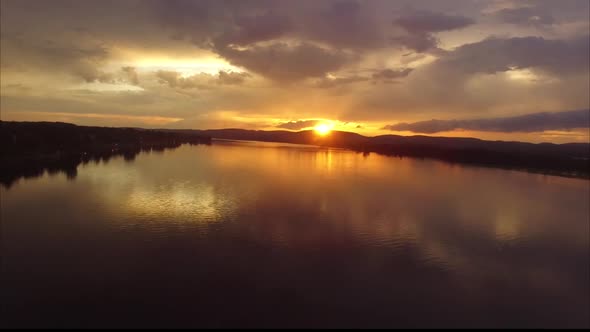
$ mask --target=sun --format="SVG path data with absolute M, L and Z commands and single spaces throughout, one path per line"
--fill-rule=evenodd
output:
M 331 131 L 333 126 L 329 124 L 325 123 L 320 123 L 314 127 L 314 131 L 319 135 L 322 136 L 328 135 Z

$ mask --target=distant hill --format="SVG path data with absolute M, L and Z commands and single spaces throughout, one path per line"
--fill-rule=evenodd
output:
M 513 142 L 507 141 L 489 141 L 472 138 L 384 135 L 372 137 L 368 137 L 349 132 L 333 131 L 327 136 L 320 136 L 309 130 L 296 132 L 286 131 L 269 131 L 234 129 L 214 129 L 212 130 L 170 130 L 186 133 L 191 133 L 209 136 L 213 138 L 317 145 L 350 149 L 361 152 L 373 152 L 387 155 L 426 158 L 433 158 L 453 162 L 516 169 L 567 176 L 582 177 L 589 177 L 590 171 L 590 143 L 568 143 L 564 144 Z
M 121 128 L 78 126 L 73 124 L 58 122 L 14 122 L 0 121 L 0 149 L 4 155 L 18 155 L 34 153 L 46 153 L 61 152 L 65 153 L 76 152 L 87 152 L 91 150 L 104 149 L 112 150 L 116 149 L 154 147 L 161 146 L 172 146 L 187 143 L 209 143 L 211 138 L 194 133 L 170 132 L 136 128 Z
M 356 133 L 339 131 L 333 131 L 327 136 L 318 136 L 311 130 L 295 132 L 279 130 L 273 131 L 234 129 L 188 130 L 165 130 L 170 131 L 198 134 L 223 139 L 245 140 L 302 144 L 320 145 L 333 147 L 356 148 L 363 150 L 367 148 L 386 145 L 395 146 L 424 146 L 455 150 L 474 149 L 484 149 L 497 152 L 532 154 L 551 156 L 582 158 L 590 158 L 590 143 L 567 143 L 563 144 L 543 143 L 534 143 L 507 141 L 489 141 L 473 138 L 417 136 L 383 135 L 372 137 L 367 137 Z

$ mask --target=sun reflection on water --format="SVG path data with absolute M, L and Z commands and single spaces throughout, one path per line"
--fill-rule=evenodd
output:
M 145 188 L 134 190 L 129 196 L 125 204 L 128 209 L 136 213 L 140 213 L 154 217 L 173 217 L 172 221 L 180 218 L 188 222 L 206 223 L 214 221 L 221 216 L 220 212 L 226 210 L 227 207 L 222 207 L 224 202 L 217 197 L 213 187 L 209 185 L 203 186 L 189 186 L 182 184 L 176 184 L 172 186 L 164 186 L 156 188 Z

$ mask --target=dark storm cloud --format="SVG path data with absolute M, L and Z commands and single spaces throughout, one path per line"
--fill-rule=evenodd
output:
M 187 38 L 197 45 L 206 44 L 215 30 L 214 22 L 217 20 L 219 23 L 223 24 L 226 11 L 221 1 L 216 1 L 168 0 L 148 0 L 144 2 L 152 19 L 163 27 L 170 30 L 172 33 L 170 37 L 178 40 Z
M 401 45 L 410 50 L 412 50 L 418 53 L 423 53 L 436 48 L 438 44 L 438 40 L 434 36 L 430 34 L 421 33 L 419 34 L 410 34 L 396 37 L 392 38 L 393 41 Z
M 375 80 L 393 80 L 395 79 L 407 77 L 413 70 L 412 68 L 407 68 L 403 69 L 384 69 L 376 72 L 371 76 Z
M 167 2 L 151 2 L 156 9 L 156 15 L 164 26 L 174 31 L 175 38 L 188 38 L 198 46 L 210 49 L 234 65 L 241 67 L 276 81 L 292 82 L 312 77 L 322 77 L 328 72 L 339 69 L 352 59 L 351 55 L 333 47 L 338 46 L 366 43 L 376 31 L 367 32 L 367 25 L 371 24 L 370 18 L 360 21 L 359 5 L 354 2 L 335 2 L 323 11 L 319 10 L 308 17 L 304 15 L 299 16 L 286 9 L 293 5 L 280 2 L 211 2 L 197 2 L 174 0 L 169 6 Z M 317 45 L 311 41 L 321 41 L 326 43 L 322 46 Z M 292 38 L 289 42 L 279 39 L 284 37 Z M 308 3 L 298 6 L 305 8 Z
M 226 31 L 215 40 L 215 44 L 222 46 L 229 45 L 247 45 L 263 41 L 272 40 L 283 36 L 292 31 L 293 27 L 288 16 L 274 14 L 270 11 L 260 15 L 250 16 L 239 16 L 234 19 L 235 26 Z
M 590 110 L 578 110 L 574 111 L 535 113 L 520 116 L 467 120 L 432 120 L 409 123 L 400 123 L 386 126 L 382 129 L 400 131 L 411 131 L 417 133 L 425 133 L 430 134 L 440 132 L 458 130 L 488 131 L 495 132 L 539 132 L 549 130 L 565 130 L 581 128 L 590 128 Z
M 504 38 L 492 37 L 479 42 L 463 45 L 450 52 L 435 62 L 433 66 L 445 67 L 465 74 L 482 73 L 490 74 L 507 71 L 511 69 L 534 68 L 558 75 L 573 73 L 587 72 L 590 65 L 590 37 L 588 35 L 568 40 L 546 39 L 542 37 L 524 37 Z
M 549 13 L 535 7 L 522 7 L 518 8 L 506 8 L 496 11 L 493 15 L 502 22 L 507 23 L 519 25 L 550 25 L 555 23 L 554 19 Z
M 231 64 L 242 67 L 277 81 L 295 81 L 310 77 L 319 77 L 323 76 L 327 73 L 341 68 L 346 63 L 351 60 L 351 56 L 344 52 L 316 46 L 305 42 L 294 45 L 289 45 L 286 43 L 277 42 L 267 46 L 255 46 L 244 50 L 230 47 L 225 47 L 217 50 L 219 54 L 228 60 Z
M 280 128 L 292 130 L 299 130 L 315 126 L 319 121 L 317 120 L 301 120 L 297 121 L 292 121 L 284 123 L 281 124 L 276 127 Z
M 317 12 L 310 13 L 309 17 L 304 16 L 299 18 L 302 37 L 308 39 L 326 43 L 337 48 L 347 48 L 359 50 L 376 48 L 386 46 L 386 41 L 385 34 L 379 25 L 374 13 L 367 8 L 370 3 L 365 2 L 361 3 L 354 1 L 337 1 L 324 7 Z
M 407 13 L 397 18 L 393 21 L 393 25 L 406 31 L 408 35 L 397 36 L 391 40 L 419 53 L 424 52 L 436 48 L 438 41 L 433 34 L 436 33 L 464 28 L 475 23 L 473 19 L 467 17 L 456 15 L 449 15 L 442 13 L 435 12 L 427 10 L 420 10 Z
M 443 13 L 439 13 L 426 10 L 421 10 L 409 13 L 394 20 L 394 25 L 404 28 L 408 32 L 416 34 L 423 33 L 429 33 L 446 31 L 458 29 L 466 27 L 475 23 L 473 19 L 467 17 L 455 15 L 448 15 Z
M 354 58 L 348 53 L 343 52 L 341 48 L 354 49 L 370 48 L 384 45 L 385 40 L 369 14 L 364 11 L 360 4 L 354 1 L 338 1 L 311 14 L 292 17 L 278 11 L 267 11 L 263 14 L 252 16 L 237 16 L 233 18 L 232 27 L 213 39 L 214 50 L 233 64 L 247 69 L 277 81 L 296 81 L 312 77 L 320 77 L 331 71 L 337 70 Z M 288 44 L 277 40 L 285 36 L 296 38 L 298 42 Z M 262 46 L 255 43 L 267 41 L 266 45 Z M 322 42 L 324 46 L 317 45 L 311 42 Z M 239 48 L 234 46 L 244 46 Z

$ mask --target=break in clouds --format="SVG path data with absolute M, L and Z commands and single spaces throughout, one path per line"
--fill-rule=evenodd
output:
M 296 119 L 328 119 L 341 123 L 355 123 L 351 129 L 371 136 L 402 128 L 420 128 L 425 133 L 438 133 L 437 125 L 452 131 L 469 125 L 474 130 L 506 133 L 529 132 L 528 140 L 541 140 L 542 131 L 563 128 L 587 128 L 587 122 L 562 124 L 561 119 L 570 117 L 568 110 L 589 109 L 589 4 L 586 0 L 544 1 L 475 1 L 459 0 L 435 1 L 356 1 L 352 0 L 288 1 L 196 1 L 184 0 L 58 1 L 4 0 L 0 2 L 0 70 L 0 108 L 3 120 L 47 120 L 106 125 L 153 126 L 155 122 L 146 119 L 158 119 L 157 126 L 185 128 L 212 128 L 227 127 L 271 129 L 279 122 L 282 129 L 300 129 Z M 537 119 L 539 111 L 551 113 L 556 124 L 539 125 L 516 130 L 504 123 L 511 113 Z M 445 125 L 432 124 L 430 119 L 439 119 Z M 469 119 L 479 125 L 451 119 Z M 586 140 L 589 134 L 579 132 Z

